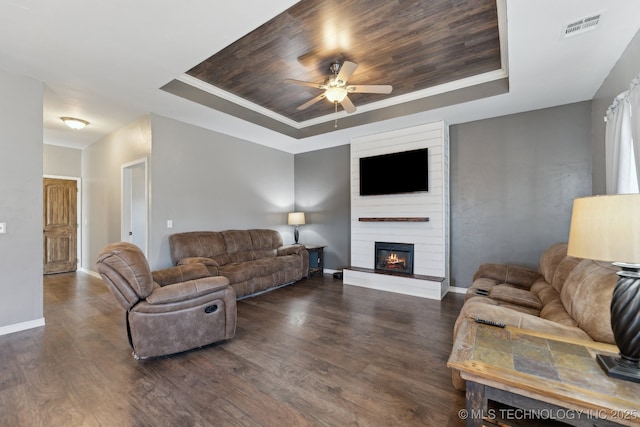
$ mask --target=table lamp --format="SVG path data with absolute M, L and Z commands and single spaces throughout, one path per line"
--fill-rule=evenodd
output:
M 294 240 L 297 245 L 299 238 L 299 234 L 298 225 L 305 225 L 305 216 L 304 212 L 292 212 L 288 214 L 288 224 L 294 226 Z
M 616 344 L 620 350 L 619 357 L 598 354 L 596 358 L 600 366 L 609 376 L 640 383 L 640 198 L 640 194 L 622 194 L 579 198 L 574 200 L 567 254 L 576 257 L 611 262 L 620 268 L 616 285 L 613 292 L 611 304 L 611 324 Z

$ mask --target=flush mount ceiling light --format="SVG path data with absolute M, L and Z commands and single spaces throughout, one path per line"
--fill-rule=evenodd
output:
M 60 118 L 66 125 L 72 129 L 77 129 L 75 130 L 81 129 L 88 125 L 89 123 L 88 121 L 76 118 L 70 117 L 60 117 Z

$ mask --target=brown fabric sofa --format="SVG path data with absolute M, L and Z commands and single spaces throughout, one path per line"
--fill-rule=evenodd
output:
M 517 266 L 498 264 L 482 264 L 474 275 L 472 284 L 465 295 L 465 301 L 454 327 L 454 340 L 460 334 L 464 334 L 476 318 L 502 323 L 511 326 L 579 339 L 615 344 L 611 327 L 610 308 L 612 293 L 617 280 L 617 268 L 607 263 L 567 256 L 567 243 L 556 243 L 545 250 L 540 259 L 538 271 Z M 454 386 L 463 391 L 466 385 L 455 369 L 452 374 Z
M 227 278 L 239 298 L 265 291 L 300 280 L 308 275 L 309 263 L 308 253 L 302 244 L 284 246 L 281 234 L 274 230 L 262 229 L 251 229 L 249 230 L 204 231 L 187 232 L 174 234 L 169 237 L 170 249 L 172 260 L 175 265 L 185 265 L 197 263 L 204 264 L 212 276 L 223 276 Z
M 107 245 L 99 255 L 97 261 L 97 269 L 110 291 L 126 311 L 126 321 L 129 340 L 135 359 L 159 356 L 181 352 L 234 337 L 236 326 L 236 300 L 234 292 L 225 277 L 211 277 L 208 270 L 201 264 L 194 264 L 151 271 L 147 259 L 138 247 L 128 242 L 121 242 Z

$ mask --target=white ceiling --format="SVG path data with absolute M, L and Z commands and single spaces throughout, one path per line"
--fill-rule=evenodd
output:
M 83 148 L 150 112 L 172 118 L 292 153 L 297 153 L 349 143 L 351 137 L 438 120 L 453 124 L 591 99 L 630 41 L 640 28 L 640 1 L 620 0 L 507 0 L 510 93 L 503 95 L 298 140 L 224 114 L 160 90 L 162 86 L 295 3 L 291 0 L 213 2 L 209 0 L 125 0 L 0 0 L 0 69 L 44 81 L 44 143 L 77 148 Z M 595 30 L 567 39 L 560 38 L 563 25 L 602 11 L 601 23 Z M 92 123 L 82 131 L 71 131 L 59 120 L 59 116 L 75 116 Z

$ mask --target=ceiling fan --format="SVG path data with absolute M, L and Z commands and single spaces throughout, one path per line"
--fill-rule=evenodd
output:
M 348 80 L 353 74 L 358 66 L 355 62 L 345 61 L 342 64 L 338 63 L 332 63 L 330 67 L 331 75 L 325 83 L 316 83 L 290 79 L 286 79 L 284 83 L 291 83 L 323 90 L 325 91 L 321 94 L 296 108 L 299 110 L 303 110 L 325 98 L 335 105 L 336 113 L 338 103 L 342 106 L 347 113 L 355 112 L 356 108 L 347 95 L 350 93 L 369 93 L 388 94 L 392 92 L 392 85 L 354 85 L 348 84 Z

